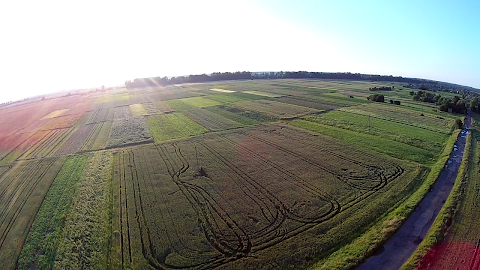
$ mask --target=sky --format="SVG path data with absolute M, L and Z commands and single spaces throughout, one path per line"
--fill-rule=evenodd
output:
M 390 75 L 438 80 L 480 88 L 480 15 L 480 1 L 352 1 L 216 0 L 188 1 L 177 0 L 133 1 L 0 1 L 0 76 L 2 80 L 0 102 L 16 100 L 62 90 L 96 87 L 103 85 L 117 84 L 140 77 L 173 76 L 231 71 L 296 71 L 345 72 Z

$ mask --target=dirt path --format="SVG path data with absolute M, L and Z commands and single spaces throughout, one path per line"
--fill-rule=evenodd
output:
M 465 121 L 465 126 L 462 132 L 457 139 L 456 147 L 452 152 L 445 168 L 433 187 L 392 238 L 387 241 L 376 253 L 357 268 L 359 270 L 386 269 L 399 269 L 408 259 L 416 249 L 427 233 L 445 202 L 449 195 L 455 181 L 463 156 L 467 134 L 470 124 L 470 115 L 468 115 Z

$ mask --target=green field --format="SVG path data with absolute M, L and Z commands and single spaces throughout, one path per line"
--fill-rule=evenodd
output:
M 198 124 L 184 115 L 180 113 L 173 113 L 167 114 L 147 117 L 147 123 L 154 139 L 156 143 L 169 140 L 187 137 L 191 135 L 198 135 L 207 132 L 208 130 L 202 126 Z
M 36 216 L 22 250 L 18 263 L 18 268 L 29 268 L 52 269 L 54 264 L 59 240 L 63 237 L 62 230 L 64 226 L 66 217 L 76 190 L 76 186 L 82 173 L 87 160 L 89 156 L 86 155 L 82 156 L 73 156 L 66 161 L 61 170 L 53 182 Z
M 434 182 L 455 142 L 454 120 L 463 117 L 436 111 L 433 105 L 413 101 L 403 83 L 304 79 L 281 79 L 277 80 L 247 80 L 181 84 L 129 90 L 125 88 L 87 92 L 71 97 L 58 97 L 0 108 L 4 117 L 0 118 L 0 259 L 5 269 L 274 269 L 317 267 L 322 268 L 353 268 L 375 250 L 415 207 Z M 472 156 L 464 189 L 466 196 L 454 221 L 452 241 L 479 241 L 475 231 L 478 168 L 479 144 L 474 139 Z M 395 86 L 393 91 L 380 91 L 386 95 L 386 103 L 371 102 L 365 98 L 372 94 L 370 87 Z M 476 253 L 478 248 L 458 250 L 470 255 Z M 390 105 L 388 99 L 401 101 L 401 105 Z M 473 138 L 479 138 L 478 131 L 473 131 Z

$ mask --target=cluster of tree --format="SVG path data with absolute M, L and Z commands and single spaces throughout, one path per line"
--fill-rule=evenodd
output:
M 451 99 L 449 98 L 443 97 L 439 94 L 435 94 L 420 90 L 416 92 L 410 90 L 410 95 L 413 96 L 413 100 L 431 103 L 434 103 L 439 106 L 439 110 L 447 112 L 451 112 L 463 114 L 467 114 L 468 104 L 472 102 L 468 99 L 460 98 L 459 96 L 455 96 Z M 477 100 L 480 100 L 478 97 Z
M 368 100 L 373 101 L 380 102 L 384 102 L 384 95 L 379 94 L 375 94 L 373 95 L 369 95 L 371 96 L 367 97 Z
M 394 100 L 390 100 L 390 104 L 400 105 L 402 103 L 400 101 Z
M 220 72 L 209 74 L 194 75 L 171 77 L 136 78 L 132 81 L 130 80 L 125 82 L 127 89 L 147 87 L 153 87 L 170 85 L 175 84 L 205 82 L 227 80 L 242 80 L 265 79 L 318 79 L 339 79 L 365 81 L 383 81 L 413 83 L 419 83 L 427 82 L 427 80 L 412 78 L 406 78 L 399 76 L 395 77 L 395 76 L 372 75 L 356 73 L 339 73 L 317 72 L 298 71 L 296 72 L 250 72 L 245 71 L 241 72 Z
M 462 120 L 457 118 L 455 121 L 455 126 L 458 130 L 459 129 L 463 128 L 463 124 Z
M 471 99 L 470 100 L 470 106 L 469 106 L 473 112 L 480 113 L 480 97 L 476 97 Z
M 440 94 L 435 94 L 428 92 L 420 90 L 416 92 L 415 91 L 411 91 L 409 92 L 412 97 L 413 95 L 413 100 L 418 101 L 426 102 L 431 103 L 436 103 L 442 98 Z
M 377 87 L 369 88 L 370 91 L 390 91 L 394 89 L 394 86 L 380 86 L 382 87 Z

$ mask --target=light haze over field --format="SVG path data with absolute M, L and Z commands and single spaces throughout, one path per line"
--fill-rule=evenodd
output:
M 477 48 L 480 43 L 480 1 L 131 1 L 25 1 L 1 1 L 0 32 L 2 39 L 0 47 L 0 72 L 2 80 L 1 102 L 8 101 L 60 90 L 115 84 L 139 77 L 170 76 L 232 71 L 315 71 L 364 73 L 424 78 L 450 82 L 480 88 L 480 53 Z

